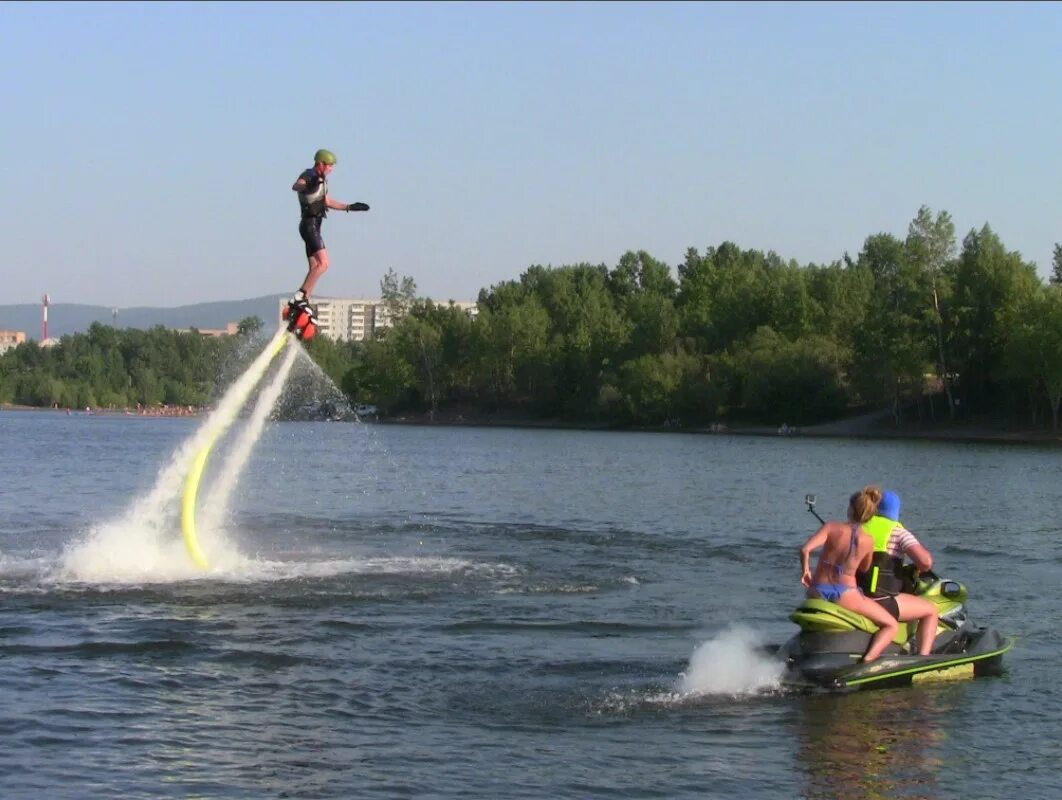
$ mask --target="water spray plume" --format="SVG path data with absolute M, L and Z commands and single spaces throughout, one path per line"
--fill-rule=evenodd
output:
M 190 556 L 197 566 L 204 570 L 209 568 L 209 563 L 199 544 L 196 522 L 196 505 L 199 485 L 205 465 L 215 442 L 233 421 L 243 402 L 231 411 L 231 417 L 217 427 L 195 455 L 191 468 L 185 481 L 181 522 L 183 537 Z M 282 328 L 244 376 L 255 372 L 255 379 L 251 386 L 256 385 L 272 359 L 282 349 L 288 340 Z M 249 388 L 242 400 L 251 392 Z
M 296 359 L 302 352 L 299 348 L 289 347 L 277 372 L 268 385 L 260 393 L 250 417 L 219 471 L 218 476 L 202 504 L 202 529 L 208 532 L 216 530 L 227 514 L 231 495 L 263 430 L 281 395 Z
M 151 491 L 136 503 L 122 518 L 94 529 L 88 538 L 64 552 L 62 569 L 77 579 L 125 581 L 134 580 L 171 580 L 200 575 L 208 563 L 194 535 L 190 545 L 186 533 L 184 543 L 175 539 L 174 500 L 180 496 L 185 479 L 196 469 L 202 472 L 211 447 L 231 426 L 268 369 L 271 362 L 289 338 L 287 331 L 281 327 L 248 368 L 227 391 L 215 409 L 173 455 L 169 464 L 161 470 Z
M 681 674 L 679 688 L 683 693 L 742 695 L 777 688 L 780 684 L 783 667 L 776 659 L 772 659 L 762 651 L 760 637 L 748 628 L 733 627 L 701 645 L 692 654 L 687 671 Z

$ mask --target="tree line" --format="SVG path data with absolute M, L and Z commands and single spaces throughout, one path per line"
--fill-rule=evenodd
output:
M 899 421 L 910 415 L 933 421 L 987 416 L 1000 423 L 1057 427 L 1062 387 L 1062 246 L 1055 245 L 1052 278 L 1045 284 L 1018 252 L 1008 250 L 989 225 L 969 231 L 959 245 L 950 214 L 921 207 L 902 238 L 883 232 L 868 236 L 858 257 L 807 265 L 728 242 L 700 251 L 691 247 L 675 271 L 643 251 L 625 253 L 616 265 L 533 266 L 518 278 L 480 291 L 475 322 L 457 308 L 414 298 L 409 284 L 403 294 L 392 274 L 383 287 L 399 323 L 375 340 L 355 345 L 315 342 L 331 375 L 348 395 L 377 404 L 388 412 L 435 412 L 446 407 L 623 425 L 700 424 L 726 420 L 801 425 L 837 418 L 861 409 L 890 407 Z
M 1056 244 L 1051 279 L 1045 283 L 1020 253 L 1009 250 L 987 224 L 958 241 L 950 214 L 921 207 L 903 238 L 887 233 L 868 235 L 859 254 L 827 264 L 805 264 L 727 242 L 700 251 L 691 247 L 675 270 L 643 251 L 625 253 L 616 265 L 532 266 L 518 278 L 480 290 L 476 320 L 457 307 L 417 297 L 414 281 L 389 272 L 380 285 L 395 324 L 370 341 L 342 343 L 319 337 L 307 344 L 312 357 L 352 401 L 374 403 L 386 414 L 433 413 L 449 409 L 618 425 L 703 424 L 726 421 L 805 425 L 887 405 L 897 416 L 944 420 L 987 416 L 1000 423 L 1057 428 L 1062 388 L 1062 248 Z M 51 355 L 28 343 L 0 358 L 0 400 L 40 404 L 61 386 L 105 400 L 203 399 L 217 390 L 216 376 L 238 343 L 176 336 L 159 330 L 143 333 L 94 326 L 86 335 L 65 338 Z
M 241 321 L 236 337 L 207 337 L 157 326 L 149 330 L 118 329 L 94 322 L 86 333 L 64 336 L 56 346 L 42 347 L 36 342 L 26 342 L 0 356 L 0 402 L 42 407 L 83 408 L 131 408 L 137 406 L 206 406 L 216 398 L 219 388 L 232 381 L 253 354 L 250 342 L 262 323 L 256 317 Z

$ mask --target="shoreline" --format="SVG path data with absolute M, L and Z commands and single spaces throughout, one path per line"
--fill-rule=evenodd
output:
M 439 412 L 433 420 L 428 414 L 412 414 L 377 420 L 375 424 L 459 427 L 507 427 L 528 429 L 639 432 L 695 435 L 865 439 L 872 440 L 917 440 L 968 443 L 987 443 L 1037 445 L 1062 445 L 1062 430 L 1056 432 L 1040 429 L 1003 429 L 983 423 L 906 423 L 896 427 L 890 411 L 881 411 L 850 418 L 801 427 L 722 423 L 703 426 L 662 425 L 658 426 L 617 426 L 606 423 L 578 423 L 553 420 L 540 420 L 510 416 Z
M 46 407 L 21 405 L 4 403 L 0 405 L 0 411 L 31 412 L 48 412 L 67 415 L 94 416 L 153 417 L 179 418 L 198 417 L 208 413 L 213 409 L 193 406 L 170 406 L 131 408 L 112 408 L 90 407 L 82 408 L 62 407 Z
M 982 423 L 906 423 L 896 427 L 889 411 L 882 411 L 860 416 L 802 427 L 752 425 L 737 423 L 717 423 L 707 426 L 684 427 L 680 424 L 652 426 L 618 426 L 606 423 L 585 423 L 535 419 L 527 417 L 476 413 L 440 412 L 433 418 L 426 413 L 362 420 L 368 424 L 484 428 L 499 427 L 545 430 L 566 430 L 636 432 L 697 435 L 860 439 L 875 440 L 919 440 L 941 442 L 1037 445 L 1062 445 L 1062 433 L 1041 429 L 1005 429 Z M 73 409 L 0 404 L 0 411 L 43 412 L 83 416 L 178 418 L 201 417 L 210 412 L 211 408 L 167 407 L 156 409 Z

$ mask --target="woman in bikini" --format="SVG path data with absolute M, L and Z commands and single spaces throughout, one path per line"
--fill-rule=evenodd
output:
M 882 490 L 875 486 L 867 486 L 850 498 L 847 523 L 829 520 L 805 542 L 801 549 L 802 582 L 808 589 L 808 597 L 819 598 L 837 603 L 843 607 L 863 615 L 879 626 L 862 661 L 867 662 L 877 659 L 897 634 L 898 621 L 877 603 L 865 596 L 857 587 L 855 575 L 858 569 L 867 569 L 874 550 L 874 539 L 860 526 L 873 516 L 882 497 Z M 823 548 L 813 574 L 810 568 L 810 553 Z

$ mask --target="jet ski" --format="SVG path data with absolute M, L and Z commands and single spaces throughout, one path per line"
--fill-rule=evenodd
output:
M 968 591 L 963 584 L 925 571 L 914 583 L 914 592 L 936 604 L 939 610 L 938 628 L 930 656 L 918 655 L 914 632 L 917 626 L 901 622 L 894 640 L 879 658 L 864 664 L 861 659 L 878 627 L 869 619 L 838 604 L 820 599 L 805 599 L 789 617 L 801 630 L 778 649 L 777 654 L 785 663 L 784 685 L 797 689 L 849 690 L 900 686 L 928 680 L 941 680 L 1001 675 L 1003 655 L 1013 647 L 1013 639 L 1004 637 L 995 629 L 977 626 L 969 617 L 967 607 Z M 813 513 L 814 496 L 808 495 L 807 503 Z

